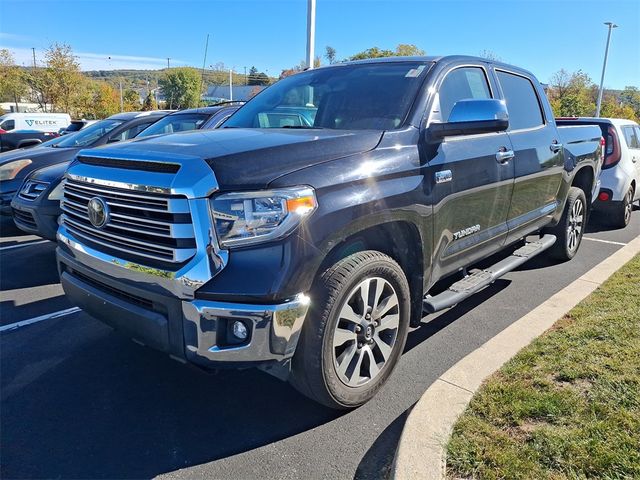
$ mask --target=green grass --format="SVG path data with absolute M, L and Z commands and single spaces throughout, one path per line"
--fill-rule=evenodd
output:
M 453 478 L 506 479 L 565 478 L 640 479 L 640 255 L 636 257 L 542 336 L 524 349 L 488 380 L 475 395 L 466 411 L 457 422 L 448 445 L 447 460 L 448 476 Z

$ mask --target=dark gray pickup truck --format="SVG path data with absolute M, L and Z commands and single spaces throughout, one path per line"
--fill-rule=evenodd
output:
M 544 251 L 562 262 L 572 258 L 579 248 L 602 162 L 601 131 L 596 127 L 556 127 L 548 101 L 535 76 L 519 68 L 472 57 L 453 56 L 380 59 L 334 65 L 304 72 L 279 81 L 242 106 L 219 130 L 169 135 L 81 152 L 66 174 L 57 255 L 62 284 L 69 298 L 89 314 L 145 344 L 203 368 L 255 366 L 290 382 L 305 395 L 333 408 L 353 408 L 371 399 L 389 377 L 403 350 L 409 326 L 418 326 L 424 314 L 453 306 L 494 282 L 497 278 Z M 471 270 L 477 262 L 506 249 L 493 266 Z

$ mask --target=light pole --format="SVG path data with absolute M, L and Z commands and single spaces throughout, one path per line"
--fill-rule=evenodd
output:
M 608 26 L 608 31 L 606 47 L 605 52 L 602 72 L 600 86 L 597 100 L 596 117 L 600 117 L 601 105 L 603 93 L 603 85 L 606 67 L 607 63 L 608 53 L 610 42 L 612 30 L 613 28 L 617 28 L 619 26 L 611 22 L 605 22 L 604 24 Z
M 233 101 L 233 77 L 232 75 L 233 71 L 233 67 L 229 69 L 229 101 Z
M 315 37 L 315 22 L 316 0 L 308 0 L 307 23 L 307 49 L 306 62 L 308 70 L 314 68 L 314 59 Z

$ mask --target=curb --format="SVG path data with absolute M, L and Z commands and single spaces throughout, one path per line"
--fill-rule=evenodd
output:
M 475 392 L 486 378 L 497 370 L 523 348 L 547 330 L 581 301 L 595 290 L 614 273 L 640 252 L 640 236 L 636 238 L 530 312 L 519 319 L 481 346 L 463 358 L 437 379 L 424 393 L 410 412 L 401 435 L 392 468 L 391 478 L 395 480 L 432 480 L 445 478 L 446 468 L 446 446 L 455 422 L 465 409 Z

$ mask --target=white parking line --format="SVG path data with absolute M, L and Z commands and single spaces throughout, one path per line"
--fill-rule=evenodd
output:
M 609 244 L 622 246 L 626 246 L 627 244 L 625 243 L 613 241 L 605 240 L 584 236 L 583 239 L 586 240 L 603 243 Z
M 31 242 L 26 242 L 14 245 L 0 247 L 0 251 L 18 248 L 21 247 L 40 244 L 49 242 L 49 240 L 39 240 L 41 241 Z
M 73 307 L 63 310 L 43 315 L 30 319 L 21 321 L 11 324 L 5 325 L 0 327 L 0 332 L 8 331 L 13 330 L 49 319 L 53 319 L 65 316 L 81 311 L 80 307 Z

